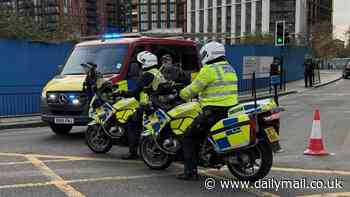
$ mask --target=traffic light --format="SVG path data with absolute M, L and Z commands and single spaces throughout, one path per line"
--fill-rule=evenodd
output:
M 276 22 L 275 35 L 275 46 L 284 46 L 285 44 L 285 21 L 278 21 Z

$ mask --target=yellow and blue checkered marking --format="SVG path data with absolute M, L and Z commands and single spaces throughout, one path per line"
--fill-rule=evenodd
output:
M 235 128 L 227 130 L 217 134 L 213 135 L 213 138 L 216 143 L 218 146 L 220 150 L 224 150 L 230 148 L 232 146 L 230 142 L 228 137 L 236 133 L 241 132 L 240 128 L 238 127 L 239 128 Z
M 249 124 L 245 124 L 241 126 L 238 126 L 239 123 L 242 123 L 248 121 L 249 119 L 248 115 L 244 114 L 237 117 L 229 118 L 219 121 L 212 129 L 212 138 L 214 142 L 217 146 L 220 151 L 224 151 L 239 147 L 241 147 L 249 144 L 250 138 L 250 128 Z

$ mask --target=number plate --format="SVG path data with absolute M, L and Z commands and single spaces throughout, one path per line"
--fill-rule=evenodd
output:
M 74 124 L 74 119 L 72 118 L 55 118 L 54 121 L 56 124 Z
M 268 127 L 270 128 L 266 128 L 265 131 L 269 140 L 271 143 L 274 142 L 278 141 L 279 139 L 279 137 L 277 133 L 273 127 Z

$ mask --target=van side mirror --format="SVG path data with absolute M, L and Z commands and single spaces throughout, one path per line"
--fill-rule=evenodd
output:
M 61 72 L 64 66 L 62 65 L 58 65 L 58 71 Z
M 57 68 L 57 73 L 55 74 L 59 75 L 60 75 L 60 74 L 62 71 L 64 67 L 64 65 L 58 65 Z

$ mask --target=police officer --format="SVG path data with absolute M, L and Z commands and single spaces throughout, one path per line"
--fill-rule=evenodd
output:
M 273 62 L 270 66 L 270 73 L 271 77 L 273 75 L 280 75 L 281 73 L 280 62 L 278 58 L 274 58 Z
M 157 58 L 155 55 L 147 51 L 142 51 L 137 56 L 137 62 L 141 64 L 143 72 L 139 79 L 138 79 L 136 84 L 136 88 L 131 91 L 125 92 L 127 93 L 122 93 L 123 96 L 128 97 L 135 97 L 139 101 L 141 105 L 147 104 L 149 97 L 146 90 L 150 91 L 156 91 L 160 83 L 166 82 L 163 76 L 157 68 L 158 65 Z M 137 151 L 138 144 L 140 135 L 142 130 L 142 120 L 143 112 L 142 108 L 138 108 L 131 120 L 128 123 L 128 131 L 127 129 L 129 148 L 129 153 L 122 156 L 122 159 L 129 160 L 136 159 L 138 158 Z
M 161 66 L 160 70 L 164 76 L 166 80 L 176 82 L 176 83 L 189 84 L 191 79 L 191 75 L 187 74 L 182 70 L 181 65 L 177 64 L 174 64 L 173 57 L 169 54 L 164 54 L 161 58 Z
M 212 126 L 221 119 L 227 116 L 227 112 L 229 108 L 237 104 L 238 104 L 237 83 L 237 76 L 234 68 L 230 65 L 225 56 L 225 49 L 222 44 L 213 41 L 203 46 L 200 51 L 203 67 L 194 81 L 180 92 L 180 97 L 185 100 L 198 96 L 200 102 L 203 108 L 203 114 L 198 117 L 192 124 L 189 130 L 185 133 L 183 145 L 184 153 L 184 173 L 177 176 L 178 179 L 187 180 L 198 180 L 197 167 L 197 158 L 199 143 L 207 134 L 205 130 L 201 131 L 198 127 L 207 129 L 206 130 Z
M 306 58 L 304 64 L 304 73 L 305 87 L 308 87 L 308 84 L 311 88 L 313 85 L 313 63 L 311 58 Z

